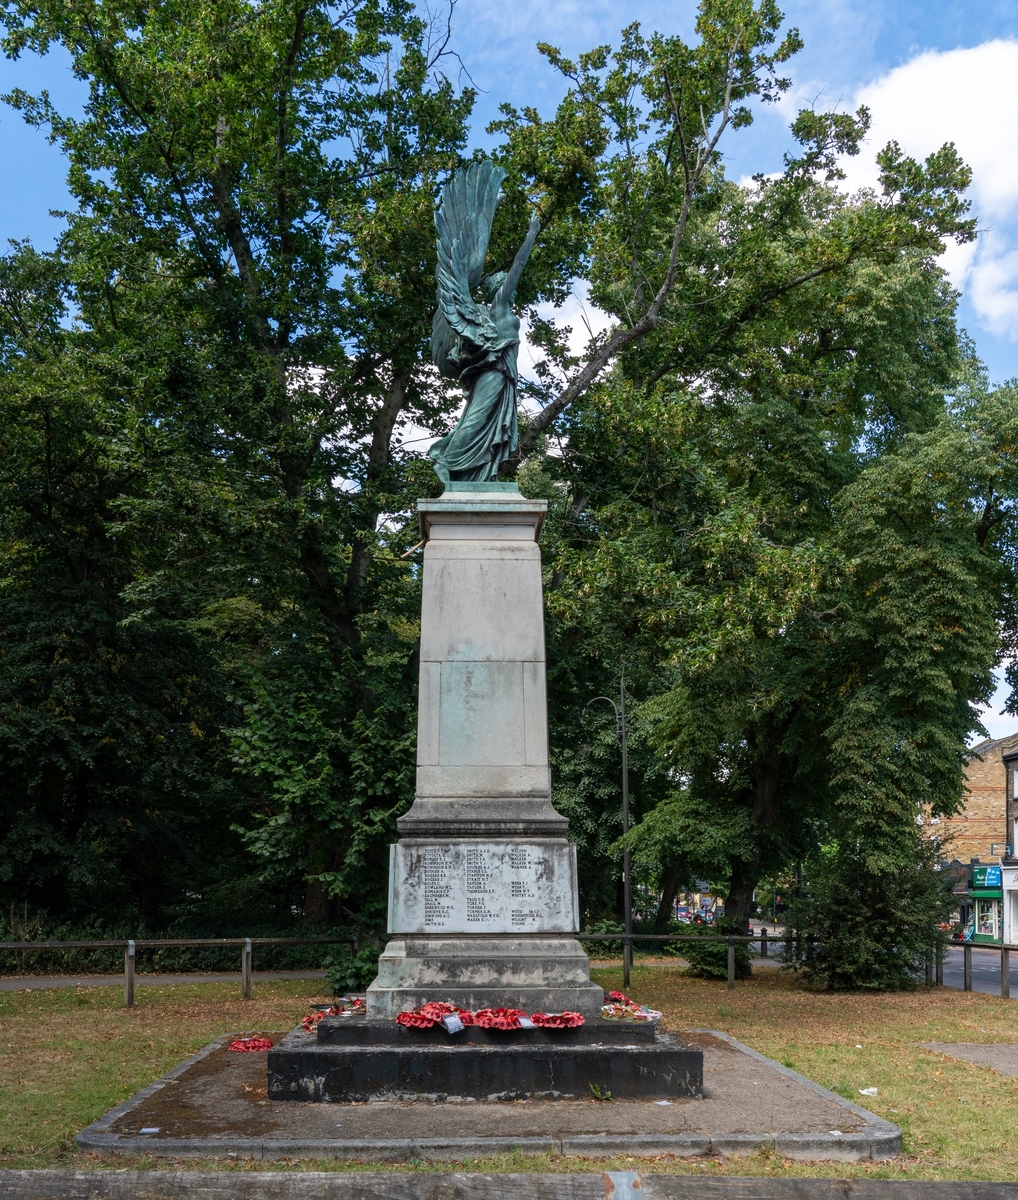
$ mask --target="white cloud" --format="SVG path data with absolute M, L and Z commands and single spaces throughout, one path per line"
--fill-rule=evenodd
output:
M 943 261 L 955 284 L 967 292 L 981 323 L 992 333 L 1018 340 L 1018 41 L 996 39 L 971 48 L 924 53 L 862 88 L 854 97 L 853 108 L 865 103 L 873 114 L 873 125 L 866 145 L 858 158 L 846 161 L 849 187 L 877 186 L 876 151 L 893 139 L 912 157 L 924 158 L 946 142 L 953 142 L 974 173 L 969 193 L 982 235 L 974 247 L 950 247 Z
M 568 327 L 571 331 L 567 338 L 567 343 L 570 354 L 582 358 L 590 340 L 606 330 L 614 323 L 612 317 L 592 304 L 589 297 L 589 286 L 584 280 L 576 280 L 572 291 L 563 304 L 557 308 L 549 304 L 538 306 L 538 316 L 560 328 Z M 525 321 L 521 331 L 521 343 L 519 359 L 519 370 L 521 375 L 531 380 L 536 380 L 534 368 L 542 355 L 529 341 L 527 325 Z
M 1001 738 L 1013 735 L 1018 729 L 1018 719 L 1001 711 L 1009 696 L 1010 690 L 1005 681 L 1003 668 L 999 668 L 994 672 L 996 688 L 989 705 L 977 710 L 990 738 Z M 969 740 L 970 745 L 982 740 L 982 735 L 972 735 Z

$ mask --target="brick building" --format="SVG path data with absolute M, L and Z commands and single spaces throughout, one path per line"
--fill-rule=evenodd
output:
M 1003 739 L 989 739 L 972 747 L 966 767 L 967 797 L 964 808 L 955 816 L 942 821 L 938 832 L 943 840 L 945 857 L 967 863 L 974 857 L 984 862 L 998 862 L 1006 856 L 1008 846 L 1015 850 L 1015 823 L 1018 818 L 1014 788 L 1010 786 L 1018 760 L 1018 732 Z

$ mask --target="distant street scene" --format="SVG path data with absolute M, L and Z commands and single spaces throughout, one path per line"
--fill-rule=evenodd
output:
M 972 946 L 972 990 L 999 996 L 1001 968 L 1001 954 L 998 948 Z M 963 989 L 963 948 L 953 946 L 948 949 L 944 965 L 944 987 Z M 1010 969 L 1011 997 L 1018 1000 L 1018 955 L 1011 955 Z

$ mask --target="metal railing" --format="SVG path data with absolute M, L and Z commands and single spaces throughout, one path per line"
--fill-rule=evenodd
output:
M 138 949 L 178 947 L 216 947 L 237 946 L 241 947 L 241 999 L 251 1000 L 253 946 L 304 945 L 350 945 L 356 951 L 359 939 L 354 936 L 342 937 L 278 937 L 189 939 L 183 938 L 159 939 L 117 939 L 88 941 L 0 942 L 0 951 L 17 951 L 28 952 L 50 950 L 88 949 L 92 950 L 124 948 L 124 1005 L 129 1008 L 134 1006 L 136 979 L 136 959 Z
M 711 943 L 727 943 L 727 987 L 732 990 L 735 986 L 735 947 L 738 942 L 760 944 L 760 957 L 768 957 L 768 945 L 776 941 L 786 943 L 789 951 L 793 942 L 799 943 L 810 940 L 794 934 L 789 934 L 779 937 L 769 937 L 764 929 L 759 934 L 745 935 L 720 934 L 716 935 L 666 934 L 589 934 L 581 932 L 577 934 L 577 939 L 582 942 L 603 941 L 629 943 L 640 941 L 664 943 L 689 942 L 698 944 Z M 624 961 L 632 959 L 631 946 L 628 955 L 623 951 Z

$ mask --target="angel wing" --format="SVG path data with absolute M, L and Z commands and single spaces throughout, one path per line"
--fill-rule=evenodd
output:
M 472 293 L 481 280 L 490 232 L 500 187 L 507 173 L 489 160 L 482 160 L 456 172 L 445 187 L 434 219 L 439 234 L 436 279 L 437 310 L 434 317 L 431 344 L 433 359 L 443 375 L 458 379 L 463 367 L 460 350 L 465 341 L 478 348 L 493 347 L 497 335 L 489 313 L 474 301 Z

